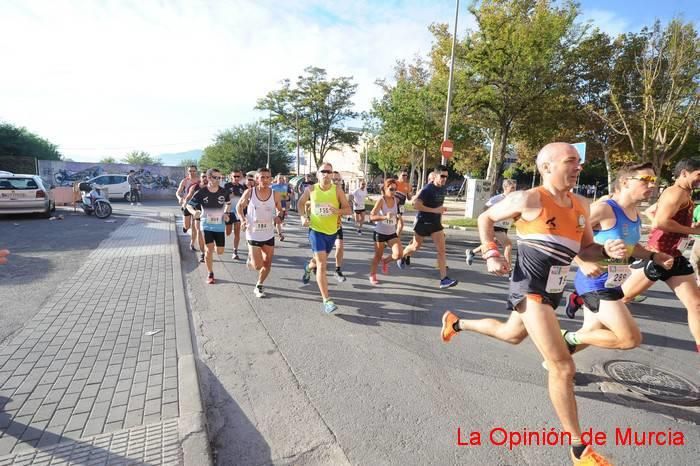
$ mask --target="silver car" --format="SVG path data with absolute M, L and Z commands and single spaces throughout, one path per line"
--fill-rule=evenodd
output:
M 16 174 L 0 171 L 0 214 L 12 214 L 39 213 L 48 218 L 55 209 L 55 204 L 52 193 L 47 189 L 39 176 L 26 174 Z

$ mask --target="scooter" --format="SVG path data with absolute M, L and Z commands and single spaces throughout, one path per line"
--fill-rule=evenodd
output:
M 103 196 L 100 189 L 94 184 L 80 183 L 79 187 L 81 194 L 81 207 L 87 215 L 91 215 L 94 213 L 97 218 L 102 219 L 109 217 L 112 213 L 112 209 L 111 204 L 107 198 Z

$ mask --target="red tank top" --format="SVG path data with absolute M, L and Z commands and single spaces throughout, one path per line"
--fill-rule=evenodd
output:
M 681 239 L 687 237 L 687 234 L 675 233 L 667 232 L 657 228 L 651 231 L 648 241 L 648 247 L 654 250 L 676 256 L 682 255 L 677 247 Z M 680 208 L 672 218 L 675 221 L 682 225 L 690 227 L 692 223 L 694 205 L 691 200 L 686 205 Z

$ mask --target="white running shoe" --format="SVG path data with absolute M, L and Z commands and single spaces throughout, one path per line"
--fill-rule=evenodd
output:
M 254 295 L 258 298 L 262 298 L 266 296 L 264 291 L 262 285 L 256 285 L 254 288 Z

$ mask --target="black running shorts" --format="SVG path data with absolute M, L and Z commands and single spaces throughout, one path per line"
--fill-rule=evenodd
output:
M 432 234 L 443 230 L 443 227 L 441 223 L 429 223 L 417 222 L 414 226 L 413 232 L 417 235 L 423 237 L 430 237 Z
M 385 235 L 380 233 L 374 232 L 373 236 L 375 244 L 376 243 L 387 243 L 393 239 L 399 238 L 398 237 L 396 233 L 388 235 Z
M 269 246 L 274 247 L 275 245 L 275 240 L 274 235 L 273 237 L 265 241 L 247 240 L 248 245 L 252 246 L 253 247 L 258 247 Z
M 204 234 L 205 244 L 217 243 L 216 244 L 217 247 L 225 247 L 225 232 L 216 232 L 204 230 Z
M 652 281 L 659 281 L 657 280 L 665 281 L 672 277 L 690 275 L 695 274 L 692 266 L 684 256 L 676 256 L 673 265 L 669 271 L 647 259 L 644 264 L 644 273 L 647 278 Z
M 591 291 L 580 295 L 583 300 L 586 307 L 595 313 L 599 310 L 600 301 L 616 301 L 620 300 L 624 297 L 624 293 L 620 287 L 616 287 L 614 288 L 608 288 L 595 291 Z

